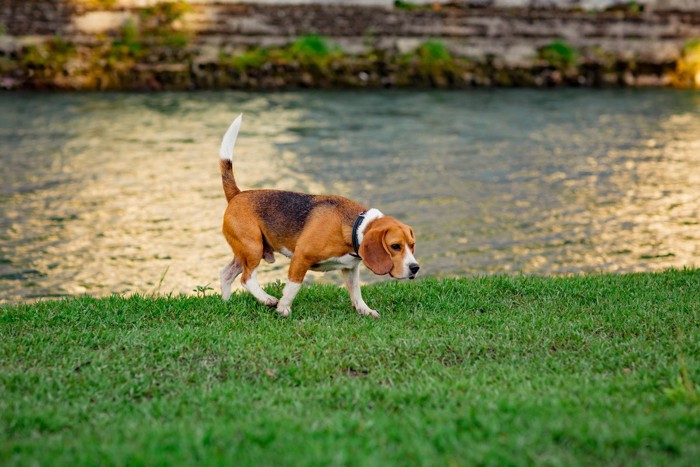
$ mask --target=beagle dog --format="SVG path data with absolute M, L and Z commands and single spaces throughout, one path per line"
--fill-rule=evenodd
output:
M 420 267 L 414 256 L 415 237 L 412 229 L 394 218 L 340 196 L 307 194 L 274 190 L 240 190 L 236 183 L 232 168 L 233 150 L 242 119 L 240 114 L 230 126 L 223 139 L 220 150 L 220 168 L 224 191 L 228 205 L 224 214 L 222 231 L 233 252 L 233 259 L 220 273 L 223 300 L 230 298 L 232 281 L 242 272 L 241 284 L 262 303 L 277 310 L 284 318 L 290 314 L 292 303 L 301 286 L 307 271 L 322 271 L 341 270 L 354 308 L 362 315 L 378 318 L 379 314 L 365 303 L 361 295 L 359 276 L 359 266 L 361 262 L 378 275 L 388 274 L 397 279 L 414 279 Z M 287 282 L 279 300 L 265 292 L 257 282 L 256 271 L 262 259 L 273 264 L 275 251 L 291 258 Z

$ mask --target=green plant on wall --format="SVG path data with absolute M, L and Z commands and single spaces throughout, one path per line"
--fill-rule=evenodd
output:
M 310 34 L 299 38 L 290 45 L 287 50 L 291 56 L 305 60 L 311 60 L 328 57 L 335 51 L 337 50 L 330 46 L 328 39 L 322 36 L 314 34 Z
M 421 63 L 429 65 L 442 64 L 446 64 L 452 62 L 452 56 L 445 44 L 438 40 L 429 40 L 420 45 L 415 51 L 415 54 Z
M 395 0 L 394 2 L 394 6 L 396 9 L 405 10 L 415 10 L 420 8 L 422 6 L 416 4 L 412 2 L 401 0 Z
M 112 56 L 116 58 L 121 57 L 138 57 L 143 52 L 145 47 L 140 38 L 140 33 L 134 21 L 130 20 L 122 27 L 119 38 L 114 41 L 112 45 Z
M 575 66 L 578 60 L 578 53 L 574 48 L 565 42 L 561 41 L 555 41 L 539 49 L 538 54 L 539 59 L 548 63 L 555 68 L 562 70 L 566 70 Z
M 162 24 L 171 24 L 175 21 L 180 19 L 187 13 L 191 12 L 192 8 L 187 1 L 180 0 L 176 1 L 170 1 L 160 2 L 148 7 L 143 8 L 142 13 L 148 16 L 157 17 Z
M 116 5 L 118 0 L 77 0 L 77 2 L 81 3 L 89 7 L 96 8 L 110 8 Z
M 181 1 L 171 2 L 158 3 L 152 6 L 141 9 L 139 13 L 139 20 L 142 36 L 153 39 L 165 46 L 176 48 L 183 48 L 188 44 L 191 38 L 189 33 L 180 29 L 180 24 L 178 24 L 183 18 L 185 14 L 191 11 L 191 7 L 187 2 Z
M 231 57 L 221 54 L 219 58 L 220 61 L 229 63 L 234 68 L 241 71 L 245 71 L 251 68 L 258 68 L 263 66 L 269 59 L 268 49 L 262 48 L 254 48 Z
M 409 1 L 399 0 L 395 0 L 393 4 L 395 9 L 400 10 L 412 11 L 429 10 L 439 10 L 443 6 L 439 3 L 416 3 Z
M 644 10 L 644 6 L 639 3 L 635 0 L 633 0 L 627 3 L 627 11 L 632 14 L 641 14 Z
M 186 47 L 191 40 L 191 34 L 180 29 L 180 22 L 186 13 L 191 11 L 190 5 L 183 1 L 157 3 L 148 7 L 137 9 L 137 18 L 129 21 L 123 26 L 118 37 L 113 43 L 112 57 L 126 57 L 138 58 L 147 53 L 148 46 L 163 46 L 168 48 L 179 49 Z
M 700 39 L 694 39 L 685 44 L 680 57 L 676 64 L 676 69 L 674 77 L 674 85 L 681 87 L 691 87 L 700 88 Z
M 299 38 L 287 46 L 280 48 L 253 48 L 231 57 L 222 55 L 220 59 L 243 72 L 249 69 L 262 67 L 266 63 L 286 64 L 292 61 L 315 67 L 321 70 L 325 69 L 331 60 L 344 57 L 341 49 L 330 44 L 329 40 L 323 36 L 311 34 Z
M 404 55 L 400 61 L 402 66 L 407 68 L 409 74 L 415 73 L 415 78 L 429 85 L 443 86 L 447 84 L 455 68 L 455 61 L 452 55 L 444 43 L 438 40 L 432 39 L 421 44 L 411 53 Z
M 22 63 L 26 67 L 42 74 L 60 74 L 63 70 L 68 61 L 76 57 L 77 53 L 76 46 L 60 37 L 57 36 L 42 44 L 37 44 L 29 45 L 23 52 L 21 56 Z

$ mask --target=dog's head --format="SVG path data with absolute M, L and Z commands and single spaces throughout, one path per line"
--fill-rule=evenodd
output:
M 389 274 L 393 277 L 399 279 L 414 279 L 420 267 L 414 256 L 415 246 L 415 236 L 413 230 L 408 226 L 389 216 L 385 216 L 371 222 L 366 229 L 359 249 L 359 253 L 365 265 L 376 274 L 381 275 Z

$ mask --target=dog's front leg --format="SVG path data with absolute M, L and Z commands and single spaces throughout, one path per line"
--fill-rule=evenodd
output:
M 301 256 L 294 255 L 291 262 L 288 277 L 288 281 L 284 288 L 282 296 L 277 305 L 277 311 L 283 317 L 287 317 L 291 312 L 291 306 L 293 301 L 302 285 L 305 275 L 312 263 Z
M 289 280 L 285 286 L 283 292 L 282 296 L 278 303 L 277 308 L 278 313 L 283 317 L 287 317 L 291 312 L 291 305 L 301 286 L 301 282 L 297 283 Z
M 374 310 L 369 307 L 364 301 L 361 294 L 359 274 L 359 268 L 360 262 L 350 269 L 342 269 L 343 276 L 348 290 L 353 307 L 363 316 L 370 316 L 376 319 L 381 316 Z

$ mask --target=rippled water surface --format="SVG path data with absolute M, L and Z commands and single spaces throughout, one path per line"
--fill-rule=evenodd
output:
M 191 293 L 198 286 L 218 287 L 218 272 L 231 255 L 219 229 L 225 204 L 218 170 L 217 153 L 221 135 L 238 112 L 246 113 L 233 168 L 243 188 L 265 187 L 344 195 L 411 223 L 418 235 L 417 255 L 426 275 L 442 276 L 508 273 L 561 274 L 604 271 L 646 271 L 699 264 L 700 248 L 700 95 L 676 91 L 503 90 L 458 92 L 345 92 L 121 94 L 0 94 L 0 302 L 87 293 L 95 295 L 136 292 Z M 286 261 L 281 259 L 260 275 L 262 282 L 285 277 Z M 311 280 L 338 280 L 337 273 L 311 274 Z M 371 280 L 371 272 L 364 270 L 362 279 Z

